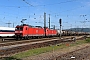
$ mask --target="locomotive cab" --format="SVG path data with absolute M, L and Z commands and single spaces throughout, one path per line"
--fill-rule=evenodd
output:
M 18 39 L 18 37 L 22 37 L 23 33 L 23 27 L 19 26 L 16 26 L 15 31 L 15 35 Z
M 16 26 L 15 31 L 15 35 L 17 39 L 20 38 L 21 39 L 25 36 L 27 36 L 28 32 L 28 26 L 26 25 L 19 25 L 21 26 Z

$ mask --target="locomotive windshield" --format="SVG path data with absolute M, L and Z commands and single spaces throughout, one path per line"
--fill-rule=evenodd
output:
M 23 30 L 23 27 L 16 27 L 15 30 Z

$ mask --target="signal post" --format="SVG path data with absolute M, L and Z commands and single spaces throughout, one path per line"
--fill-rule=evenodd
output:
M 61 22 L 62 19 L 59 20 L 60 26 L 60 34 L 59 38 L 61 39 L 61 28 L 62 24 L 61 26 L 62 20 Z

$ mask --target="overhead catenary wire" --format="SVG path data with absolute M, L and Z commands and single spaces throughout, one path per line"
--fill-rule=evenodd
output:
M 21 6 L 20 7 L 30 7 L 31 6 L 32 7 L 44 6 L 49 5 L 54 5 L 66 3 L 71 2 L 78 1 L 76 0 L 70 0 L 62 2 L 55 3 L 51 4 L 47 4 L 39 5 L 35 5 L 31 4 L 25 0 L 21 0 L 24 2 L 28 5 L 30 6 Z M 0 6 L 1 7 L 18 7 L 20 6 Z
M 39 5 L 33 5 L 26 1 L 27 0 L 21 0 L 23 1 L 30 6 L 35 7 L 42 6 L 53 5 L 61 4 L 71 2 L 78 1 L 76 0 L 70 0 L 62 2 L 55 3 L 51 4 L 47 4 Z
M 62 3 L 73 2 L 73 1 L 77 1 L 77 0 L 69 0 L 69 1 L 65 1 L 65 2 L 54 3 L 54 4 L 62 4 Z M 32 6 L 32 7 L 36 7 L 25 0 L 21 0 L 24 1 L 25 3 L 28 4 L 29 6 L 27 6 L 28 7 Z M 71 10 L 75 10 L 81 7 L 84 7 L 84 6 L 81 6 L 77 8 L 74 8 L 69 10 L 61 11 L 60 13 L 62 12 L 65 12 L 65 11 L 71 11 Z M 26 7 L 26 6 L 16 6 L 18 9 L 19 7 Z M 53 4 L 46 4 L 46 5 L 53 5 Z M 12 6 L 12 7 L 15 7 L 15 6 Z M 45 6 L 44 4 L 43 6 Z M 9 5 L 8 7 L 10 7 Z M 58 13 L 59 13 L 59 12 Z
M 23 0 L 26 4 L 28 4 L 29 6 L 11 6 L 11 7 L 17 7 L 18 9 L 19 7 L 30 7 L 31 6 L 31 7 L 37 7 L 38 5 L 35 6 L 35 5 L 31 4 L 27 0 Z M 62 4 L 63 3 L 73 2 L 78 0 L 69 0 L 69 1 L 65 1 L 65 2 L 59 2 L 60 3 L 46 4 L 42 6 L 45 6 L 48 5 L 49 6 L 49 5 Z M 72 11 L 73 10 L 79 9 L 79 7 L 73 8 L 68 10 L 63 11 L 64 13 L 65 11 Z M 29 14 L 29 18 L 33 16 L 33 14 Z M 9 16 L 15 15 L 11 13 L 9 14 Z M 55 15 L 57 17 L 57 15 L 60 17 L 60 15 L 58 14 Z M 22 14 L 19 13 L 19 16 L 21 16 Z M 80 6 L 81 8 L 86 6 Z M 15 17 L 17 18 L 18 16 L 16 17 L 17 14 L 15 13 L 16 14 Z M 7 7 L 10 7 L 10 6 L 7 6 Z M 35 16 L 36 16 L 36 13 L 35 13 Z M 67 15 L 67 16 L 70 16 L 70 15 Z M 60 12 L 61 14 L 62 12 Z M 37 16 L 39 16 L 38 14 Z M 5 18 L 4 16 L 3 18 Z M 59 12 L 58 13 L 59 13 Z M 51 13 L 50 13 L 51 14 Z M 53 13 L 52 14 L 53 14 Z M 12 15 L 11 15 L 12 14 Z M 8 16 L 8 15 L 7 16 Z M 31 15 L 32 15 L 32 16 Z M 51 15 L 52 16 L 52 15 Z
M 56 5 L 65 3 L 77 1 L 75 0 L 70 0 L 62 2 L 61 2 L 50 4 L 38 5 L 35 6 L 43 6 L 52 5 Z
M 29 3 L 25 0 L 23 0 L 24 2 L 30 6 L 35 7 L 33 5 Z

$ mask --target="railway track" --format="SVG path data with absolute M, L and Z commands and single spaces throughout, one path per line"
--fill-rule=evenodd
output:
M 3 46 L 10 46 L 10 45 L 23 44 L 23 43 L 31 43 L 31 42 L 36 42 L 36 41 L 43 41 L 43 40 L 52 40 L 52 39 L 57 39 L 57 37 L 54 37 L 54 38 L 31 39 L 32 40 L 12 41 L 11 39 L 10 41 L 7 42 L 2 42 L 0 43 L 0 47 L 3 47 Z M 62 37 L 63 39 L 71 39 L 72 36 L 66 36 L 66 37 Z M 76 38 L 77 40 L 83 39 L 84 37 L 83 36 L 80 36 L 79 38 L 77 35 Z M 77 37 L 78 37 L 78 38 Z M 11 42 L 10 42 L 11 41 Z
M 56 39 L 56 37 L 54 38 L 48 38 L 36 39 L 27 40 L 17 41 L 8 42 L 0 43 L 0 47 L 13 45 L 26 43 L 37 42 L 38 41 L 49 40 Z
M 88 56 L 90 56 L 90 46 L 86 46 L 86 47 L 73 51 L 62 55 L 52 59 L 51 60 L 90 60 L 90 59 L 88 59 Z
M 52 40 L 54 41 L 49 40 L 47 41 L 43 41 L 33 42 L 29 44 L 18 45 L 6 46 L 8 47 L 4 46 L 6 47 L 0 47 L 0 56 L 5 56 L 19 52 L 31 49 L 43 47 L 53 45 L 61 42 L 61 40 Z
M 48 40 L 44 39 L 46 40 L 42 40 L 36 41 L 36 40 L 32 42 L 27 41 L 21 42 L 19 44 L 19 42 L 12 44 L 12 42 L 10 46 L 10 43 L 7 43 L 6 46 L 4 46 L 0 47 L 0 57 L 6 56 L 17 53 L 23 51 L 31 49 L 43 47 L 52 45 L 59 44 L 59 43 L 67 41 L 67 40 L 70 41 L 70 39 L 60 39 L 62 40 L 58 39 L 53 39 L 49 40 L 51 39 Z M 25 44 L 25 42 L 26 42 L 26 43 Z

